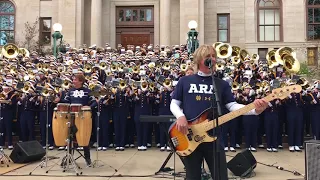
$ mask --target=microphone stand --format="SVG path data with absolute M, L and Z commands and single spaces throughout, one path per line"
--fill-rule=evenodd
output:
M 211 99 L 211 104 L 213 120 L 214 118 L 216 123 L 215 124 L 216 126 L 217 127 L 212 129 L 213 136 L 214 136 L 217 138 L 215 143 L 213 143 L 213 147 L 214 151 L 213 152 L 214 170 L 214 174 L 212 178 L 214 180 L 219 180 L 221 179 L 220 168 L 220 157 L 219 155 L 220 151 L 219 147 L 220 143 L 219 144 L 220 129 L 218 119 L 221 114 L 222 114 L 220 104 L 220 99 L 217 93 L 217 88 L 215 80 L 213 63 L 212 62 L 211 58 L 210 61 L 208 64 L 210 66 L 208 66 L 211 72 L 212 83 L 213 87 L 213 91 Z M 216 117 L 215 119 L 215 115 L 217 115 Z M 218 179 L 215 178 L 218 177 Z

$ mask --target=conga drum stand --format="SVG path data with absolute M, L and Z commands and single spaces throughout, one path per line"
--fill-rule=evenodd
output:
M 97 131 L 96 140 L 97 144 L 96 151 L 96 161 L 95 159 L 92 163 L 92 167 L 94 168 L 98 168 L 103 166 L 106 164 L 103 161 L 99 160 L 98 156 L 99 152 L 98 150 L 99 146 L 99 139 L 100 131 L 99 133 L 100 129 L 100 108 L 98 103 L 97 121 Z
M 71 113 L 70 112 L 71 118 L 69 119 L 71 119 L 69 123 L 68 121 L 68 130 L 67 149 L 66 154 L 61 160 L 61 165 L 63 168 L 63 172 L 70 171 L 68 170 L 73 170 L 76 174 L 77 176 L 82 174 L 79 169 L 80 169 L 79 165 L 76 163 L 72 153 L 73 145 L 73 140 L 75 137 L 75 132 L 74 128 L 76 128 L 74 124 L 75 118 L 75 114 Z M 51 169 L 54 167 L 51 167 L 47 172 Z
M 41 162 L 28 174 L 31 175 L 39 166 L 40 168 L 47 167 L 48 167 L 48 162 L 49 160 L 58 159 L 57 157 L 52 156 L 48 156 L 48 146 L 49 148 L 48 141 L 48 132 L 49 124 L 48 120 L 49 114 L 48 110 L 49 108 L 49 97 L 45 97 L 46 101 L 46 146 L 45 150 L 46 148 L 46 153 L 45 157 L 43 157 Z M 48 173 L 48 171 L 45 172 Z
M 10 158 L 7 156 L 3 150 L 4 149 L 0 149 L 0 164 L 4 164 L 8 167 L 9 167 L 9 163 L 11 162 Z M 3 122 L 3 118 L 1 112 L 2 114 L 1 110 L 2 112 L 2 104 L 5 103 L 6 103 L 6 104 L 10 102 L 11 101 L 5 100 L 0 100 L 0 136 L 4 137 L 2 136 L 4 136 L 3 130 L 3 126 L 1 125 Z

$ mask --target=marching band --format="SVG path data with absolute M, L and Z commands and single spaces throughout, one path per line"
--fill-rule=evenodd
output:
M 48 119 L 48 146 L 50 150 L 54 149 L 55 144 L 55 131 L 53 131 L 53 121 L 57 121 L 53 114 L 60 103 L 70 103 L 70 97 L 82 97 L 86 93 L 91 96 L 92 128 L 91 145 L 95 143 L 95 136 L 99 136 L 98 150 L 106 150 L 112 146 L 117 151 L 122 151 L 129 147 L 144 151 L 152 145 L 152 135 L 155 135 L 155 143 L 161 151 L 170 150 L 165 133 L 159 129 L 159 123 L 150 123 L 140 122 L 139 115 L 171 115 L 170 102 L 175 85 L 180 77 L 192 74 L 196 71 L 193 67 L 192 55 L 188 53 L 185 45 L 168 46 L 148 45 L 123 47 L 119 45 L 117 49 L 112 49 L 108 43 L 105 48 L 93 46 L 88 48 L 84 45 L 78 49 L 68 47 L 65 53 L 59 53 L 58 58 L 51 56 L 42 56 L 34 52 L 29 53 L 26 49 L 19 48 L 13 44 L 7 44 L 2 49 L 0 68 L 1 75 L 0 82 L 2 88 L 0 96 L 0 148 L 4 148 L 6 137 L 9 150 L 13 148 L 12 137 L 12 122 L 16 118 L 19 124 L 19 141 L 35 140 L 35 124 L 40 123 L 41 145 L 46 148 L 46 124 Z M 311 83 L 304 78 L 295 75 L 299 70 L 299 62 L 293 49 L 286 47 L 270 51 L 264 61 L 256 54 L 251 55 L 244 49 L 224 43 L 214 43 L 219 58 L 216 65 L 216 75 L 229 83 L 236 101 L 242 104 L 248 104 L 271 93 L 273 89 L 299 83 L 304 88 L 301 93 L 291 94 L 286 100 L 276 100 L 269 103 L 269 108 L 258 116 L 242 116 L 222 126 L 225 151 L 236 151 L 240 146 L 244 137 L 244 147 L 256 152 L 258 147 L 262 147 L 262 136 L 266 136 L 267 152 L 277 152 L 282 146 L 282 135 L 288 136 L 289 151 L 301 151 L 305 129 L 311 126 L 313 138 L 320 139 L 320 124 L 317 119 L 320 115 L 320 87 L 317 80 Z M 75 74 L 82 74 L 85 79 L 83 85 L 89 92 L 75 92 L 73 79 Z M 310 114 L 309 121 L 305 117 L 305 113 Z M 96 130 L 97 125 L 100 130 L 98 135 Z M 90 105 L 79 101 L 75 103 Z M 137 144 L 133 143 L 135 135 Z M 62 145 L 59 150 L 66 149 Z M 99 118 L 99 125 L 95 120 Z M 227 141 L 230 136 L 230 145 Z

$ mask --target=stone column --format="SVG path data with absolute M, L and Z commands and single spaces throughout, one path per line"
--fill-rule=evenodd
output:
M 171 14 L 170 4 L 170 0 L 160 0 L 160 45 L 167 45 L 171 46 L 171 35 L 170 37 L 171 29 L 171 22 L 170 18 Z
M 200 6 L 200 1 L 202 0 L 180 0 L 180 43 L 182 44 L 186 44 L 187 40 L 187 34 L 189 31 L 188 25 L 189 21 L 194 20 L 198 23 L 198 27 L 196 29 L 200 34 L 199 29 L 200 27 L 201 29 L 199 18 L 200 12 L 199 14 Z
M 76 42 L 75 44 L 76 48 L 83 45 L 84 41 L 84 10 L 84 0 L 77 0 L 76 3 L 76 22 L 77 26 L 76 31 Z
M 92 0 L 91 9 L 91 44 L 87 46 L 90 46 L 96 43 L 97 47 L 102 46 L 102 0 Z

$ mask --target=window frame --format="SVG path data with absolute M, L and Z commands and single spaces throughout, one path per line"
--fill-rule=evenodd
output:
M 217 42 L 231 43 L 230 42 L 230 13 L 218 13 L 217 16 Z M 227 29 L 220 29 L 219 26 L 219 17 L 227 17 Z M 219 36 L 219 31 L 221 30 L 227 30 L 227 41 L 223 42 L 225 41 L 220 41 Z
M 309 23 L 309 19 L 308 12 L 309 8 L 316 9 L 317 7 L 320 11 L 320 5 L 310 5 L 308 4 L 308 0 L 306 0 L 306 18 L 305 16 L 306 20 L 306 40 L 309 41 L 318 41 L 320 40 L 320 36 L 319 39 L 309 39 L 308 32 L 309 32 L 308 27 L 310 25 L 320 25 L 320 21 L 319 23 Z M 314 21 L 314 17 L 313 15 L 313 19 Z
M 16 36 L 16 7 L 14 3 L 15 2 L 13 2 L 10 0 L 0 0 L 0 2 L 4 2 L 11 3 L 13 8 L 14 8 L 14 12 L 13 13 L 9 13 L 1 12 L 0 10 L 0 16 L 12 16 L 14 17 L 13 30 L 2 30 L 0 26 L 0 32 L 3 31 L 9 32 L 13 32 L 13 36 L 12 43 L 14 43 L 16 38 L 15 34 Z M 11 41 L 7 41 L 7 43 L 11 43 Z M 0 43 L 0 46 L 4 46 L 6 44 L 2 45 Z
M 39 41 L 40 39 L 42 42 L 43 37 L 43 33 L 50 33 L 50 42 L 43 45 L 50 45 L 52 44 L 52 40 L 51 36 L 52 32 L 52 17 L 40 17 L 39 20 L 39 24 L 40 22 L 39 27 Z M 45 20 L 50 20 L 50 24 L 51 22 L 50 27 L 51 27 L 50 31 L 44 31 L 43 28 L 43 21 Z
M 318 65 L 318 52 L 319 54 L 318 49 L 317 47 L 307 47 L 307 55 L 306 53 L 307 57 L 307 66 L 313 66 L 317 67 Z M 315 53 L 314 58 L 314 64 L 312 65 L 309 64 L 309 58 L 308 51 L 310 50 L 314 50 L 314 55 Z
M 153 26 L 154 24 L 154 12 L 155 14 L 154 7 L 152 6 L 129 6 L 131 7 L 127 6 L 117 6 L 116 9 L 116 25 L 119 26 Z M 125 17 L 126 11 L 127 10 L 137 10 L 138 12 L 137 17 L 138 15 L 138 21 L 133 21 L 133 13 L 131 13 L 131 17 L 130 21 L 125 21 L 126 15 Z M 151 9 L 151 21 L 146 21 L 146 13 L 147 9 Z M 144 10 L 145 17 L 145 21 L 140 21 L 140 10 Z M 119 13 L 122 9 L 124 12 L 123 16 L 124 20 L 124 21 L 119 21 Z
M 282 0 L 276 0 L 279 2 L 279 6 L 265 7 L 260 7 L 259 5 L 261 1 L 265 1 L 263 0 L 258 0 L 256 6 L 257 27 L 257 42 L 283 42 L 283 5 Z M 279 10 L 280 19 L 279 22 L 280 22 L 279 27 L 279 40 L 266 41 L 266 40 L 260 40 L 260 14 L 260 10 Z M 275 27 L 279 25 L 274 24 L 272 25 L 261 25 L 261 26 L 265 27 L 267 26 L 271 26 Z M 265 37 L 263 38 L 265 39 Z

